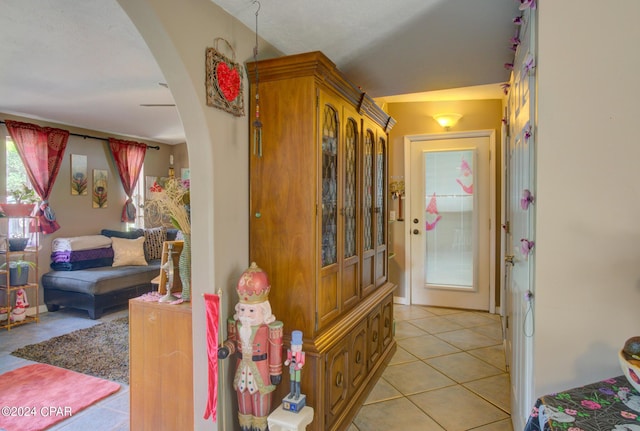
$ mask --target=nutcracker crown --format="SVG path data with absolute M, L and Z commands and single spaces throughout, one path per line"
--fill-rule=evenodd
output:
M 271 285 L 270 286 L 266 272 L 259 268 L 255 262 L 252 262 L 250 266 L 241 276 L 237 286 L 237 290 L 240 303 L 251 304 L 261 303 L 267 301 Z

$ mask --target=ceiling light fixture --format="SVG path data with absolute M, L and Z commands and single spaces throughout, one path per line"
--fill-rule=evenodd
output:
M 444 128 L 447 132 L 452 126 L 453 128 L 462 117 L 462 115 L 457 113 L 446 113 L 444 114 L 437 114 L 432 117 Z

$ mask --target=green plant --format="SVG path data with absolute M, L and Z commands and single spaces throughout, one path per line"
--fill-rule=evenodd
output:
M 16 203 L 35 203 L 40 199 L 37 195 L 34 190 L 25 183 L 23 183 L 20 187 L 10 190 L 10 195 L 12 196 Z
M 14 261 L 6 262 L 0 265 L 0 269 L 6 268 L 8 263 L 9 269 L 17 269 L 17 276 L 20 277 L 23 269 L 25 267 L 34 269 L 35 271 L 36 267 L 35 262 L 24 260 L 16 260 Z

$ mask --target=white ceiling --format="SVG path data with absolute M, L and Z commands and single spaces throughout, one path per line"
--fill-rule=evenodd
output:
M 510 42 L 515 30 L 512 20 L 518 13 L 518 0 L 260 0 L 258 34 L 285 54 L 321 50 L 353 81 L 371 96 L 381 101 L 497 98 L 501 96 L 499 84 L 509 79 L 503 64 L 513 60 Z M 0 20 L 0 112 L 84 128 L 173 144 L 184 141 L 184 132 L 175 107 L 140 107 L 141 104 L 174 104 L 170 91 L 162 85 L 164 78 L 141 36 L 115 0 L 22 0 L 3 2 Z M 254 30 L 258 4 L 252 0 L 211 0 Z

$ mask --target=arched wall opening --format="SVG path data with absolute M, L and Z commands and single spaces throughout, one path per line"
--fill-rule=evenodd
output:
M 166 0 L 117 0 L 145 40 L 162 71 L 174 98 L 186 134 L 191 180 L 192 239 L 192 299 L 194 394 L 194 430 L 232 428 L 235 415 L 231 413 L 232 397 L 231 383 L 226 372 L 226 381 L 219 382 L 219 408 L 217 425 L 203 419 L 208 393 L 207 378 L 206 321 L 203 294 L 223 291 L 221 313 L 226 321 L 237 299 L 235 288 L 239 276 L 248 266 L 248 147 L 249 133 L 247 116 L 237 117 L 206 105 L 205 82 L 205 51 L 218 36 L 228 40 L 235 52 L 236 60 L 242 64 L 253 57 L 255 33 L 208 0 L 189 0 L 182 2 Z M 261 42 L 261 57 L 275 56 L 279 53 Z M 243 80 L 245 107 L 248 107 L 248 83 L 245 75 Z

